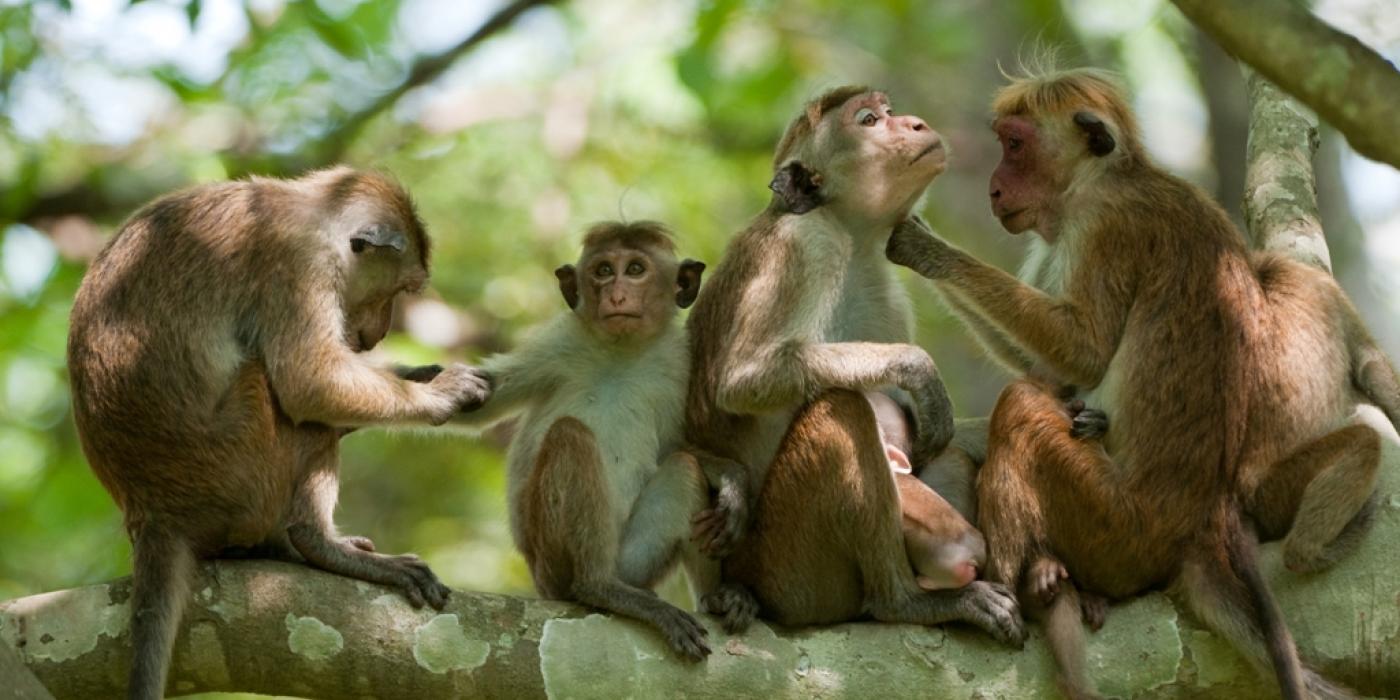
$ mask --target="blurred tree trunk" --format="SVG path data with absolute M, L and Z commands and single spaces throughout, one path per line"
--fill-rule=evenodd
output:
M 1197 71 L 1209 117 L 1208 131 L 1211 143 L 1211 158 L 1217 176 L 1213 194 L 1238 225 L 1244 227 L 1243 196 L 1245 188 L 1245 148 L 1248 136 L 1248 122 L 1249 110 L 1244 81 L 1236 62 L 1203 32 L 1195 31 L 1192 35 L 1197 65 Z
M 1378 53 L 1350 35 L 1336 29 L 1317 19 L 1304 7 L 1289 0 L 1171 0 L 1193 23 L 1216 39 L 1221 46 L 1317 112 L 1343 134 L 1359 154 L 1400 167 L 1400 141 L 1394 137 L 1396 114 L 1400 114 L 1400 71 Z

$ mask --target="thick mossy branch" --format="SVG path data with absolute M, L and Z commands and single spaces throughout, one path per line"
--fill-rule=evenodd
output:
M 457 591 L 445 611 L 415 610 L 387 589 L 291 564 L 256 561 L 224 561 L 203 566 L 177 646 L 169 688 L 172 694 L 224 690 L 323 698 L 562 697 L 812 698 L 817 697 L 1054 697 L 1052 665 L 1038 627 L 1023 652 L 1001 647 L 977 630 L 868 623 L 790 630 L 758 624 L 743 635 L 727 636 L 706 617 L 714 653 L 700 665 L 678 660 L 650 628 L 567 604 Z M 1382 478 L 1377 526 L 1356 553 L 1329 573 L 1301 577 L 1282 569 L 1277 545 L 1266 545 L 1261 561 L 1306 659 L 1367 695 L 1400 696 L 1400 552 L 1400 459 L 1389 449 Z M 1276 695 L 1223 641 L 1208 633 L 1159 593 L 1112 607 L 1106 627 L 1090 637 L 1089 668 L 1105 695 L 1140 698 L 1270 698 Z M 101 698 L 121 695 L 129 656 L 129 579 L 0 603 L 0 644 L 18 651 L 29 667 L 57 698 Z
M 1185 15 L 1231 53 L 1317 112 L 1345 136 L 1359 154 L 1400 167 L 1400 140 L 1394 137 L 1396 114 L 1400 114 L 1400 73 L 1393 64 L 1354 37 L 1332 27 L 1314 17 L 1301 4 L 1287 0 L 1171 0 Z

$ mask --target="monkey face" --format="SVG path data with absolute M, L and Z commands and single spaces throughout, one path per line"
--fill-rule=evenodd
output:
M 814 141 L 817 159 L 825 163 L 818 171 L 825 171 L 833 183 L 834 195 L 845 207 L 855 209 L 874 222 L 903 218 L 935 177 L 945 169 L 947 153 L 941 136 L 917 116 L 896 114 L 882 93 L 874 92 L 856 96 L 826 115 Z
M 588 254 L 579 262 L 581 304 L 575 311 L 598 332 L 615 340 L 644 340 L 653 337 L 669 323 L 676 311 L 676 264 L 672 258 L 650 250 L 618 246 L 613 246 Z
M 418 253 L 388 243 L 378 244 L 367 242 L 368 234 L 351 236 L 349 243 L 345 285 L 342 301 L 345 324 L 345 342 L 357 353 L 374 348 L 387 334 L 392 322 L 394 300 L 401 293 L 418 291 L 426 281 L 427 273 L 420 263 Z M 387 240 L 381 235 L 378 240 Z

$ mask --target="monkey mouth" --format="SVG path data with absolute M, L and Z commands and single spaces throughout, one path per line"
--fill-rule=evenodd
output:
M 942 151 L 944 147 L 941 139 L 926 147 L 921 151 L 910 161 L 910 166 L 924 157 L 924 156 L 936 151 Z
M 641 313 L 619 312 L 605 314 L 603 318 L 606 320 L 617 318 L 622 318 L 639 319 L 643 317 Z

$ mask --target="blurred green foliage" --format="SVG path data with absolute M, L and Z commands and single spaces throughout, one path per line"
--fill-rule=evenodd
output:
M 549 270 L 576 255 L 579 233 L 589 222 L 615 217 L 661 219 L 677 230 L 683 254 L 717 262 L 726 239 L 766 204 L 770 149 L 802 100 L 836 84 L 867 83 L 889 91 L 897 109 L 922 115 L 951 142 L 955 166 L 933 186 L 924 214 L 953 240 L 1004 266 L 1013 266 L 1019 244 L 1003 234 L 985 209 L 985 180 L 998 154 L 983 109 L 1000 72 L 1041 42 L 1061 46 L 1068 60 L 1117 67 L 1130 48 L 1140 70 L 1129 81 L 1160 80 L 1153 66 L 1189 63 L 1183 26 L 1154 0 L 1126 3 L 1139 10 L 1116 35 L 1084 35 L 1053 0 L 976 1 L 842 0 L 585 0 L 536 9 L 461 55 L 442 76 L 379 112 L 365 109 L 407 79 L 416 60 L 441 53 L 490 17 L 500 3 L 477 0 L 167 1 L 75 0 L 67 2 L 0 3 L 0 363 L 0 600 L 125 575 L 129 549 L 114 506 L 85 466 L 67 410 L 64 346 L 72 295 L 95 248 L 141 201 L 173 187 L 247 173 L 291 174 L 333 159 L 392 172 L 412 190 L 436 240 L 431 298 L 451 306 L 454 333 L 398 332 L 381 352 L 403 360 L 476 359 L 507 348 L 532 325 L 563 309 Z M 344 440 L 341 529 L 373 537 L 383 551 L 417 551 L 455 587 L 530 594 L 528 574 L 510 544 L 504 509 L 502 440 L 424 431 L 395 434 L 362 430 Z M 937 359 L 962 415 L 985 414 L 1005 377 L 982 358 L 923 283 L 908 279 L 918 310 L 919 340 Z M 1184 72 L 1168 83 L 1197 108 L 1195 129 L 1205 129 L 1194 81 Z M 1210 184 L 1210 163 L 1199 146 L 1187 173 Z M 340 133 L 352 134 L 345 151 L 327 150 Z

